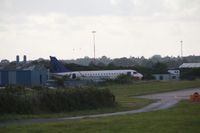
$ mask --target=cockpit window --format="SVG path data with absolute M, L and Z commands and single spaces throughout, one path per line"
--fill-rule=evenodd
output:
M 133 72 L 133 74 L 137 74 L 137 72 Z

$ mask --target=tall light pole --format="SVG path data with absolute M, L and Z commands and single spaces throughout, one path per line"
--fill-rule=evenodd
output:
M 96 31 L 92 31 L 93 37 L 94 48 L 93 49 L 94 54 L 93 63 L 95 66 L 95 56 L 96 52 L 95 45 L 95 35 Z
M 182 50 L 183 46 L 183 41 L 182 40 L 180 41 L 181 45 L 181 58 L 183 58 L 183 48 Z

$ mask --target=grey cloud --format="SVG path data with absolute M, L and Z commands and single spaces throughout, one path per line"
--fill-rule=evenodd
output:
M 179 16 L 181 15 L 187 17 L 191 17 L 191 14 L 195 18 L 199 14 L 200 10 L 200 0 L 0 0 L 0 13 L 7 13 L 14 14 L 18 13 L 25 14 L 44 14 L 52 12 L 60 12 L 67 15 L 72 16 L 82 16 L 115 15 L 123 15 L 135 17 L 136 16 L 141 16 L 145 17 L 158 16 L 158 17 L 162 16 L 166 17 L 175 15 Z
M 54 18 L 54 16 L 52 17 L 56 22 L 58 24 L 65 24 L 67 23 L 73 27 L 79 27 L 74 24 L 70 24 L 70 20 L 66 19 L 69 16 L 77 17 L 93 16 L 97 17 L 100 16 L 127 16 L 131 18 L 141 18 L 144 20 L 156 19 L 156 21 L 176 20 L 185 21 L 191 20 L 200 21 L 200 0 L 189 0 L 191 1 L 185 0 L 0 0 L 0 23 L 1 27 L 5 27 L 2 29 L 5 30 L 9 28 L 9 24 L 14 24 L 20 27 L 32 27 L 28 24 L 34 24 L 38 22 L 30 19 L 31 16 L 37 15 L 45 19 L 48 15 L 54 13 L 58 14 L 62 14 L 61 17 Z M 46 19 L 46 23 L 50 23 L 48 19 Z M 78 26 L 81 22 L 77 22 Z M 82 21 L 80 18 L 78 21 Z
M 1 4 L 5 6 L 5 8 L 3 8 L 2 7 L 3 11 L 14 13 L 39 13 L 58 12 L 64 12 L 65 14 L 74 15 L 97 15 L 106 14 L 112 12 L 112 6 L 109 0 L 8 0 L 11 4 L 9 5 L 13 7 L 7 8 L 6 7 L 6 2 L 5 2 Z
M 112 4 L 116 7 L 117 11 L 117 13 L 124 15 L 137 16 L 147 16 L 152 15 L 156 12 L 158 12 L 162 11 L 163 6 L 163 2 L 159 0 L 150 0 L 152 1 L 148 0 L 149 1 L 143 0 L 126 0 L 126 2 L 123 0 L 112 0 L 117 2 L 113 2 L 116 4 Z

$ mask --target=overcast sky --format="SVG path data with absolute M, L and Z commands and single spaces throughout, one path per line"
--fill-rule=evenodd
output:
M 142 56 L 149 57 L 155 54 L 159 54 L 163 56 L 176 56 L 180 55 L 180 41 L 183 40 L 183 53 L 185 56 L 190 55 L 200 55 L 200 0 L 0 0 L 0 60 L 5 59 L 14 60 L 16 55 L 21 55 L 21 59 L 24 54 L 30 59 L 47 58 L 51 55 L 57 56 L 60 59 L 67 59 L 78 58 L 86 56 L 93 57 L 93 39 L 91 31 L 96 30 L 96 56 L 100 57 L 104 55 L 112 58 L 133 56 L 138 57 Z

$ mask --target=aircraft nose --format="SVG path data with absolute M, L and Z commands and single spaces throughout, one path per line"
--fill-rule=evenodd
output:
M 143 75 L 141 74 L 139 74 L 140 79 L 144 78 L 143 77 Z

